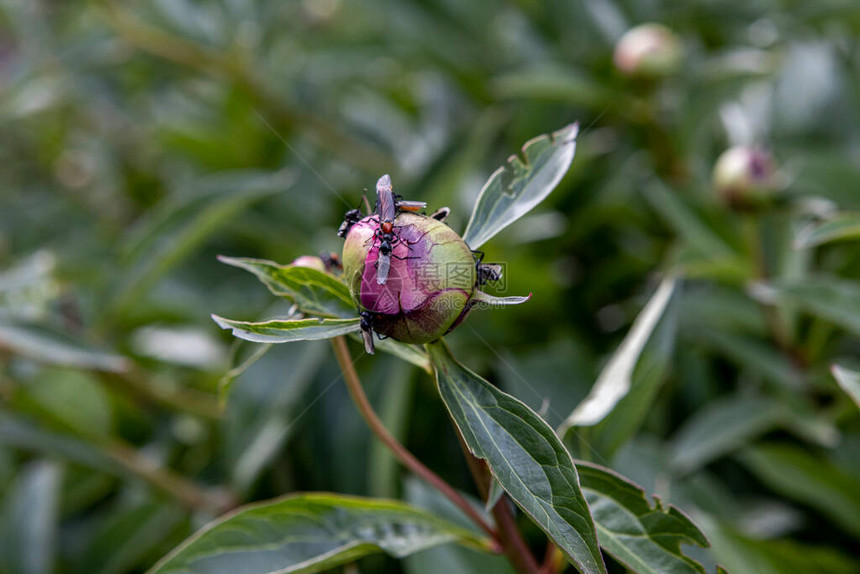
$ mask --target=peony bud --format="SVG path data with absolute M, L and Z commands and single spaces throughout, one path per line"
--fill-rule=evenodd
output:
M 308 255 L 304 255 L 297 258 L 289 264 L 292 266 L 312 268 L 324 272 L 328 270 L 326 264 L 321 257 Z
M 344 278 L 359 309 L 371 313 L 373 331 L 402 342 L 420 344 L 438 339 L 459 323 L 468 311 L 468 304 L 476 288 L 476 264 L 472 252 L 459 235 L 437 219 L 414 213 L 402 212 L 393 221 L 395 238 L 390 258 L 390 268 L 385 284 L 379 284 L 377 277 L 377 264 L 381 239 L 378 232 L 380 225 L 378 216 L 369 216 L 352 226 L 346 238 L 343 253 Z
M 716 191 L 726 202 L 734 207 L 751 207 L 763 204 L 772 199 L 779 186 L 779 179 L 773 158 L 767 149 L 744 146 L 737 146 L 726 150 L 718 159 L 713 170 L 713 180 Z
M 665 26 L 654 23 L 648 23 L 637 26 L 627 31 L 620 39 L 616 45 L 614 52 L 614 63 L 619 70 L 626 75 L 647 78 L 654 78 L 670 75 L 676 72 L 680 66 L 682 55 L 682 48 L 680 40 L 674 32 Z

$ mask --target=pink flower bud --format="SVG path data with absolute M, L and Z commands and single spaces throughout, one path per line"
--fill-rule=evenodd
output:
M 306 267 L 315 269 L 323 272 L 327 271 L 326 265 L 321 257 L 308 255 L 303 255 L 291 262 L 290 265 L 298 267 Z
M 772 155 L 766 149 L 746 146 L 738 146 L 727 149 L 716 161 L 713 174 L 714 187 L 719 195 L 731 206 L 746 208 L 764 204 L 772 198 L 780 186 L 778 173 Z
M 378 281 L 377 264 L 380 258 L 379 248 L 381 243 L 379 218 L 375 216 L 366 217 L 352 227 L 346 238 L 343 253 L 344 278 L 359 309 L 372 313 L 373 331 L 403 342 L 420 344 L 435 340 L 447 333 L 468 311 L 468 303 L 475 291 L 476 279 L 476 263 L 471 250 L 457 233 L 438 220 L 419 214 L 404 212 L 398 214 L 393 222 L 394 239 L 387 279 L 382 284 Z
M 624 75 L 652 78 L 670 75 L 676 72 L 680 66 L 682 55 L 682 49 L 681 42 L 673 31 L 663 25 L 652 23 L 637 26 L 627 31 L 620 39 L 616 45 L 614 52 L 614 64 Z

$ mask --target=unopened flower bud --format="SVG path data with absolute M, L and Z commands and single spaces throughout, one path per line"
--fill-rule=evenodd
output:
M 308 255 L 304 255 L 297 258 L 289 264 L 292 266 L 312 268 L 321 271 L 326 271 L 326 265 L 321 257 Z
M 352 226 L 346 238 L 343 253 L 344 278 L 359 309 L 371 313 L 373 331 L 402 342 L 420 344 L 438 339 L 456 325 L 468 311 L 476 283 L 476 266 L 474 257 L 470 249 L 457 233 L 436 219 L 415 213 L 401 212 L 393 220 L 393 237 L 389 271 L 383 283 L 378 279 L 378 268 L 382 238 L 378 216 L 367 217 Z
M 772 155 L 766 149 L 746 146 L 738 146 L 727 149 L 718 159 L 713 170 L 713 183 L 718 194 L 731 206 L 745 208 L 761 205 L 772 199 L 779 187 L 779 178 Z
M 654 23 L 649 23 L 637 26 L 627 31 L 617 43 L 614 52 L 614 63 L 619 70 L 626 75 L 648 78 L 653 78 L 671 75 L 679 69 L 682 57 L 682 46 L 680 40 L 674 32 L 665 26 Z

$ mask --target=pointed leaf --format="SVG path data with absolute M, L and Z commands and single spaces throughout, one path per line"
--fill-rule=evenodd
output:
M 682 543 L 708 547 L 709 543 L 699 528 L 687 517 L 672 505 L 664 508 L 660 500 L 655 497 L 653 505 L 647 498 L 642 488 L 608 469 L 590 463 L 576 462 L 582 488 L 593 514 L 601 547 L 608 553 L 631 570 L 640 574 L 705 574 L 705 569 L 700 564 L 682 554 L 680 547 Z
M 749 448 L 741 453 L 741 461 L 769 487 L 781 494 L 818 509 L 855 536 L 860 536 L 860 499 L 857 495 L 860 490 L 860 479 L 845 472 L 827 461 L 813 455 L 798 447 L 786 445 L 767 444 Z
M 217 231 L 254 203 L 282 192 L 290 187 L 296 179 L 294 173 L 287 171 L 270 172 L 241 170 L 216 174 L 188 184 L 187 192 L 169 197 L 155 210 L 153 216 L 146 219 L 129 234 L 130 241 L 125 248 L 130 265 L 119 287 L 113 306 L 121 309 L 138 301 L 161 277 L 192 254 Z
M 219 261 L 229 265 L 244 269 L 256 275 L 269 289 L 275 295 L 289 298 L 304 313 L 337 318 L 348 318 L 356 316 L 356 310 L 346 285 L 335 276 L 319 270 L 302 266 L 280 265 L 271 261 L 247 258 L 235 258 L 219 256 Z
M 13 352 L 47 364 L 81 368 L 112 372 L 123 372 L 127 370 L 129 365 L 125 357 L 85 347 L 76 342 L 56 334 L 38 328 L 0 324 L 0 346 Z
M 523 296 L 519 296 L 497 297 L 476 289 L 471 301 L 475 307 L 479 309 L 521 304 L 530 300 L 533 295 Z
M 19 474 L 15 483 L 9 490 L 5 498 L 0 519 L 0 571 L 21 574 L 49 574 L 54 571 L 53 559 L 55 552 L 61 480 L 61 468 L 57 463 L 34 462 Z
M 831 372 L 840 387 L 855 403 L 860 408 L 860 373 L 845 368 L 838 365 L 831 365 Z
M 427 354 L 422 347 L 411 344 L 402 343 L 389 338 L 381 340 L 376 339 L 374 343 L 377 351 L 382 351 L 391 354 L 420 368 L 429 374 L 432 373 L 432 368 Z M 350 335 L 356 341 L 363 343 L 362 335 L 354 333 Z
M 664 280 L 634 323 L 630 331 L 602 371 L 590 393 L 574 410 L 558 429 L 559 435 L 563 437 L 567 430 L 574 426 L 591 426 L 597 424 L 608 415 L 619 401 L 630 391 L 633 372 L 644 347 L 666 308 L 674 291 L 676 282 L 675 277 L 669 277 Z
M 731 248 L 699 215 L 683 202 L 677 193 L 658 180 L 652 180 L 649 185 L 643 186 L 642 191 L 644 196 L 659 215 L 694 249 L 709 259 L 730 261 L 738 264 L 738 271 L 744 270 L 744 265 L 737 263 L 737 257 Z
M 809 313 L 841 326 L 855 334 L 860 334 L 860 288 L 856 282 L 837 279 L 823 276 L 802 281 L 792 282 L 782 282 L 773 286 L 775 295 L 779 298 L 795 303 Z
M 860 214 L 854 213 L 842 213 L 826 221 L 813 223 L 801 230 L 794 242 L 795 249 L 804 249 L 828 243 L 845 240 L 860 239 Z
M 212 319 L 223 329 L 231 329 L 233 335 L 241 339 L 261 343 L 280 343 L 307 340 L 327 339 L 360 330 L 360 319 L 323 319 L 273 320 L 261 322 L 250 322 L 229 320 L 213 314 Z
M 542 135 L 527 142 L 522 149 L 522 157 L 511 156 L 505 165 L 494 172 L 481 190 L 463 237 L 464 241 L 473 249 L 477 249 L 503 229 L 524 215 L 547 197 L 558 184 L 569 168 L 574 157 L 579 124 L 574 123 L 550 135 Z
M 541 417 L 517 399 L 501 391 L 461 365 L 454 359 L 444 342 L 440 341 L 426 345 L 436 370 L 438 387 L 443 400 L 470 451 L 477 457 L 486 460 L 491 472 L 508 494 L 556 544 L 570 561 L 585 574 L 606 572 L 597 542 L 594 524 L 580 486 L 573 460 L 551 428 Z
M 673 442 L 671 464 L 679 473 L 687 473 L 700 468 L 715 459 L 747 444 L 751 439 L 771 430 L 782 422 L 790 412 L 776 399 L 761 397 L 732 396 L 724 399 L 714 400 L 698 411 L 677 432 Z
M 457 542 L 479 548 L 487 548 L 487 542 L 476 534 L 401 502 L 318 493 L 291 496 L 244 507 L 210 524 L 184 542 L 150 570 L 148 574 L 174 574 L 196 572 L 211 574 L 279 574 L 320 572 L 380 551 L 397 558 L 444 543 Z
M 462 545 L 447 544 L 420 552 L 406 558 L 403 563 L 406 574 L 437 574 L 441 572 L 448 574 L 516 574 L 510 562 L 503 555 L 490 555 Z M 404 496 L 409 503 L 468 529 L 479 532 L 478 528 L 472 520 L 465 515 L 463 511 L 437 490 L 414 476 L 407 476 L 404 481 Z M 480 502 L 473 499 L 467 494 L 462 493 L 468 501 L 477 506 Z

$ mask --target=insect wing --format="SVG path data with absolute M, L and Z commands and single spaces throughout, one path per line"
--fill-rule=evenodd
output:
M 384 285 L 388 278 L 390 267 L 390 255 L 382 255 L 380 252 L 377 262 L 377 285 Z
M 371 355 L 375 354 L 375 347 L 373 339 L 373 331 L 369 329 L 367 330 L 362 330 L 362 335 L 365 348 L 366 352 Z
M 426 208 L 427 204 L 426 202 L 416 201 L 401 201 L 403 200 L 397 202 L 397 208 L 403 211 L 413 212 L 417 212 Z
M 379 179 L 376 186 L 377 196 L 377 214 L 381 221 L 393 221 L 396 215 L 396 205 L 390 177 L 386 174 Z

